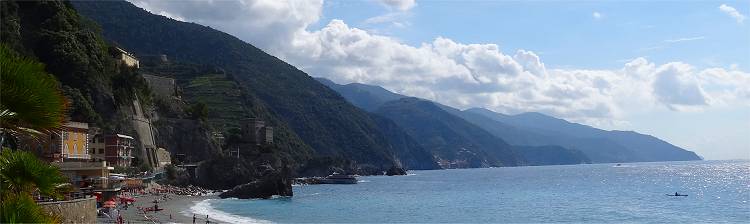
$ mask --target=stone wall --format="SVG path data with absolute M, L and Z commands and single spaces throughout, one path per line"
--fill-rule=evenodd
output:
M 174 96 L 176 91 L 176 83 L 175 79 L 166 77 L 154 76 L 156 75 L 141 74 L 147 82 L 152 91 L 159 96 L 168 98 Z
M 40 206 L 46 211 L 61 217 L 61 223 L 96 223 L 96 197 L 86 198 L 66 201 L 46 202 L 39 203 Z

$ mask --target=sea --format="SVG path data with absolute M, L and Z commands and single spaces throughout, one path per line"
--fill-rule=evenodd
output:
M 231 223 L 596 223 L 750 223 L 750 160 L 737 161 L 707 161 L 569 165 L 414 171 L 405 176 L 363 176 L 356 185 L 315 185 L 293 186 L 294 196 L 290 198 L 283 197 L 266 200 L 212 199 L 198 202 L 190 208 L 192 213 L 209 214 L 212 218 Z M 689 196 L 667 196 L 676 192 Z

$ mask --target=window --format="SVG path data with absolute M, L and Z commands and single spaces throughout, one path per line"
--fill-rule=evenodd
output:
M 98 151 L 99 154 L 104 154 L 104 149 L 103 148 L 99 148 Z

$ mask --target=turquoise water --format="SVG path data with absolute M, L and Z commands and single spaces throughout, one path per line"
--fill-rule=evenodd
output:
M 694 162 L 644 163 L 624 164 L 618 167 L 613 164 L 525 167 L 423 171 L 415 171 L 407 176 L 389 177 L 385 176 L 361 177 L 361 183 L 354 185 L 320 185 L 294 186 L 294 198 L 280 198 L 269 200 L 214 199 L 201 202 L 192 207 L 193 212 L 210 213 L 213 217 L 229 222 L 342 222 L 350 223 L 373 222 L 449 222 L 527 222 L 620 223 L 627 222 L 686 223 L 750 222 L 750 161 L 699 161 Z M 677 191 L 689 197 L 670 197 L 665 195 Z

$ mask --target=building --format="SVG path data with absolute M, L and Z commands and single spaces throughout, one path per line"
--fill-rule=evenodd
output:
M 239 140 L 230 143 L 227 147 L 227 151 L 228 155 L 239 157 L 244 153 L 258 153 L 258 149 L 262 149 L 262 145 L 268 145 L 273 143 L 273 128 L 266 125 L 264 121 L 256 118 L 249 118 L 240 120 L 240 127 L 241 135 Z
M 139 62 L 138 60 L 133 54 L 126 51 L 118 47 L 114 47 L 116 51 L 114 57 L 122 62 L 121 63 L 125 65 L 130 67 L 139 68 Z
M 152 75 L 142 74 L 142 75 L 146 81 L 153 93 L 159 96 L 167 98 L 171 97 L 176 96 L 176 83 L 175 79 L 171 78 Z
M 266 126 L 264 121 L 256 118 L 248 118 L 242 120 L 242 128 L 241 126 L 242 134 L 242 139 L 249 143 L 256 145 L 260 145 L 269 144 L 273 143 L 273 128 L 269 126 Z
M 34 152 L 39 157 L 51 162 L 76 161 L 82 161 L 90 159 L 88 148 L 89 137 L 88 132 L 88 124 L 77 122 L 66 122 L 59 130 L 42 136 L 38 138 L 28 138 L 20 139 L 19 148 Z
M 132 153 L 135 144 L 133 137 L 127 135 L 117 134 L 112 135 L 106 135 L 104 139 L 105 141 L 105 153 L 104 157 L 106 162 L 113 166 L 128 167 L 131 165 L 132 157 L 133 159 Z
M 97 162 L 102 161 L 106 161 L 105 154 L 105 135 L 101 131 L 101 129 L 95 127 L 91 127 L 89 133 L 89 153 L 91 160 Z
M 83 161 L 67 161 L 65 162 L 57 162 L 51 163 L 59 168 L 62 174 L 68 177 L 70 183 L 81 190 L 87 189 L 90 190 L 95 190 L 118 189 L 119 187 L 116 182 L 109 182 L 109 172 L 115 168 L 108 166 L 106 161 L 91 162 Z

